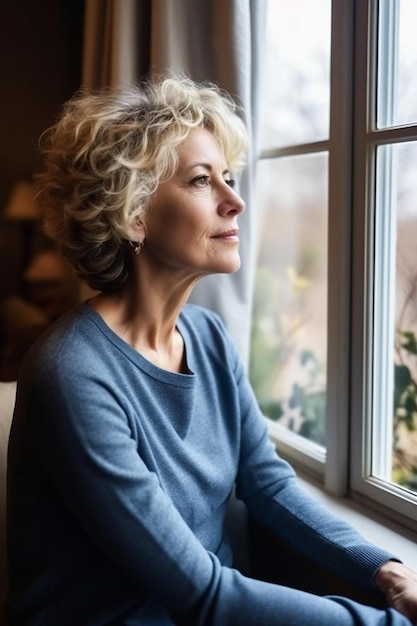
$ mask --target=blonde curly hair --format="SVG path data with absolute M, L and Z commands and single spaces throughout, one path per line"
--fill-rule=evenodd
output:
M 137 86 L 91 92 L 81 90 L 65 104 L 60 119 L 41 136 L 41 149 L 44 160 L 44 171 L 38 175 L 39 193 L 43 208 L 45 229 L 71 263 L 78 275 L 94 289 L 104 291 L 116 289 L 126 281 L 131 265 L 131 252 L 127 244 L 131 226 L 142 218 L 148 208 L 150 198 L 160 183 L 171 178 L 177 166 L 177 149 L 195 127 L 204 127 L 216 138 L 230 171 L 237 173 L 243 168 L 247 145 L 247 134 L 232 98 L 212 83 L 197 84 L 184 76 L 152 77 Z

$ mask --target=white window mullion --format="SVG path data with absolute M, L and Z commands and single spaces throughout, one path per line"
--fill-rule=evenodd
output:
M 398 100 L 397 94 L 398 90 L 398 64 L 399 42 L 399 18 L 400 2 L 385 1 L 379 2 L 378 23 L 378 45 L 377 82 L 378 86 L 377 95 L 377 127 L 383 128 L 392 125 L 396 117 L 396 111 Z
M 377 147 L 376 162 L 376 170 L 374 247 L 370 241 L 369 249 L 374 248 L 373 270 L 374 274 L 373 289 L 373 317 L 369 331 L 373 357 L 369 365 L 372 370 L 368 376 L 368 380 L 372 380 L 372 399 L 370 405 L 371 410 L 367 417 L 372 422 L 367 429 L 370 439 L 367 449 L 370 453 L 365 456 L 365 476 L 376 476 L 387 481 L 391 481 L 392 471 L 393 428 L 393 382 L 395 311 L 396 249 L 396 217 L 397 175 L 395 147 L 390 145 Z M 398 60 L 399 2 L 379 2 L 378 22 L 377 67 L 377 127 L 384 128 L 392 124 L 396 117 Z
M 371 331 L 372 335 L 373 357 L 369 365 L 373 371 L 373 375 L 367 378 L 373 381 L 371 412 L 371 453 L 366 460 L 366 475 L 379 477 L 390 482 L 392 475 L 393 426 L 393 400 L 394 384 L 393 380 L 394 360 L 396 253 L 396 200 L 397 192 L 396 185 L 397 175 L 395 146 L 382 146 L 377 151 L 376 178 L 377 184 L 375 208 L 374 283 L 373 304 L 374 316 Z

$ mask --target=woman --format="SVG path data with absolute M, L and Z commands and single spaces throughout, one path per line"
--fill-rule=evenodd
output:
M 81 277 L 100 293 L 59 320 L 30 351 L 21 371 L 9 453 L 9 555 L 11 590 L 8 606 L 9 624 L 44 625 L 241 625 L 410 625 L 409 619 L 395 609 L 377 610 L 343 598 L 324 598 L 247 578 L 231 567 L 231 551 L 223 527 L 225 508 L 234 485 L 253 516 L 289 543 L 361 585 L 364 591 L 385 593 L 390 604 L 417 621 L 417 576 L 385 551 L 366 542 L 352 528 L 320 508 L 298 489 L 292 469 L 276 455 L 238 356 L 218 316 L 186 302 L 196 281 L 210 274 L 240 269 L 238 218 L 245 206 L 234 190 L 232 174 L 242 168 L 247 141 L 245 130 L 229 98 L 212 85 L 197 85 L 186 79 L 165 78 L 120 91 L 77 95 L 66 106 L 60 119 L 45 137 L 45 170 L 41 178 L 47 230 Z

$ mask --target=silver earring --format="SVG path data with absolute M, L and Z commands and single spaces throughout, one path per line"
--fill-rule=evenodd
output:
M 139 255 L 144 245 L 145 240 L 141 240 L 143 241 L 136 241 L 138 242 L 130 241 L 129 242 L 130 246 L 133 248 L 133 252 L 135 255 Z

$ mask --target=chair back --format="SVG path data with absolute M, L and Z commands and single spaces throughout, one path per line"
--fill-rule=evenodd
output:
M 7 452 L 10 429 L 16 394 L 16 382 L 0 382 L 0 626 L 4 625 L 4 606 L 6 597 L 7 587 L 6 552 L 6 481 L 7 459 Z

